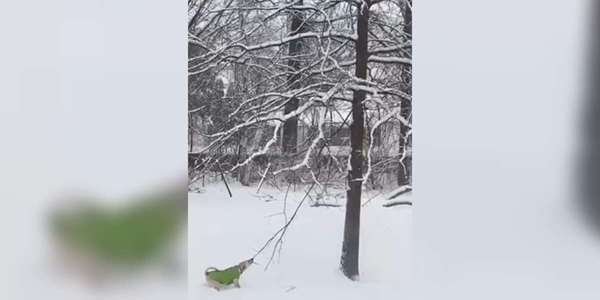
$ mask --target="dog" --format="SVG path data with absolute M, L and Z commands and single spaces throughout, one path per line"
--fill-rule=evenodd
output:
M 214 267 L 210 267 L 205 270 L 205 274 L 206 282 L 209 287 L 213 288 L 218 291 L 233 287 L 241 288 L 239 281 L 241 275 L 248 267 L 254 263 L 254 259 L 253 258 L 243 261 L 236 265 L 223 270 L 220 270 Z

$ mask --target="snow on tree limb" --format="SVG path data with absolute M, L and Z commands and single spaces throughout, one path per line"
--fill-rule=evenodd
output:
M 389 193 L 386 197 L 386 200 L 390 200 L 395 199 L 395 198 L 404 194 L 412 191 L 412 186 L 408 185 L 405 185 L 397 188 Z
M 306 0 L 301 4 L 297 1 L 191 0 L 189 6 L 189 54 L 188 75 L 192 85 L 199 80 L 224 82 L 222 98 L 208 93 L 205 85 L 196 86 L 190 96 L 198 99 L 198 104 L 188 109 L 201 123 L 189 127 L 200 142 L 189 151 L 189 155 L 202 155 L 206 158 L 201 168 L 209 170 L 214 159 L 238 152 L 237 160 L 223 165 L 227 174 L 246 167 L 259 158 L 278 153 L 283 124 L 295 117 L 308 133 L 298 139 L 299 151 L 286 166 L 273 164 L 268 171 L 269 175 L 278 175 L 288 171 L 306 170 L 310 181 L 319 181 L 312 164 L 321 145 L 327 148 L 327 154 L 339 168 L 339 155 L 347 155 L 332 148 L 330 144 L 335 137 L 332 128 L 340 125 L 319 115 L 326 111 L 345 116 L 354 90 L 367 92 L 364 104 L 368 130 L 365 137 L 368 141 L 367 170 L 363 177 L 364 181 L 372 177 L 377 147 L 374 142 L 378 130 L 390 124 L 400 124 L 410 128 L 411 120 L 400 113 L 403 102 L 412 102 L 412 97 L 402 89 L 402 66 L 411 65 L 410 39 L 400 28 L 402 20 L 400 16 L 385 11 L 391 7 L 400 7 L 403 1 Z M 354 25 L 359 7 L 372 9 L 372 27 L 369 33 L 368 58 L 369 71 L 366 79 L 357 78 L 353 75 L 356 62 L 353 48 L 358 36 Z M 302 13 L 302 31 L 295 32 L 289 31 L 288 16 L 296 13 Z M 299 101 L 298 109 L 283 114 L 283 107 L 294 98 Z M 300 43 L 301 51 L 293 55 L 287 51 L 292 43 Z M 289 60 L 300 62 L 297 68 L 290 68 Z M 402 156 L 411 154 L 404 148 Z M 251 133 L 259 138 L 250 138 Z
M 377 121 L 372 128 L 369 133 L 370 138 L 369 139 L 369 146 L 367 152 L 367 171 L 363 177 L 363 182 L 366 182 L 371 174 L 372 170 L 372 164 L 373 140 L 375 139 L 374 134 L 377 129 L 383 124 L 388 121 L 393 117 L 399 117 L 401 108 L 401 106 L 398 106 L 391 111 L 386 115 Z

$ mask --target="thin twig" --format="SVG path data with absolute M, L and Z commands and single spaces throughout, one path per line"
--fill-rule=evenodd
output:
M 315 184 L 313 183 L 309 189 L 296 208 L 293 214 L 286 224 L 281 228 L 267 240 L 267 241 L 257 252 L 252 258 L 255 258 L 262 253 L 275 238 L 281 233 L 285 231 L 294 219 L 296 217 L 297 213 L 307 197 L 308 194 Z
M 274 248 L 273 252 L 268 262 L 265 266 L 265 270 L 267 270 L 271 263 L 274 257 L 275 250 L 280 243 L 282 243 L 285 234 L 288 228 L 295 218 L 300 208 L 303 204 L 307 198 L 311 198 L 310 193 L 314 187 L 317 183 L 317 181 L 313 181 L 311 185 L 295 209 L 291 217 L 285 224 L 285 225 L 272 235 L 260 249 L 256 253 L 252 258 L 254 259 L 264 251 L 268 247 L 271 242 L 277 238 Z M 315 176 L 316 179 L 320 174 L 322 169 L 320 167 L 320 160 L 317 160 L 317 173 Z M 327 146 L 327 141 L 320 147 L 317 157 L 321 157 L 320 156 L 326 144 Z M 344 124 L 350 115 L 349 113 L 344 122 Z M 338 131 L 342 129 L 339 127 Z M 289 184 L 288 186 L 288 192 L 289 190 Z M 286 199 L 287 197 L 287 191 L 286 193 Z

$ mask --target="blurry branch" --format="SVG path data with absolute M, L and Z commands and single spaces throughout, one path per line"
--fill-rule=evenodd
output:
M 405 185 L 407 186 L 402 186 L 396 189 L 389 194 L 386 198 L 387 200 L 391 200 L 404 194 L 412 191 L 412 186 Z
M 288 228 L 295 218 L 300 208 L 308 197 L 308 195 L 311 191 L 315 185 L 314 182 L 307 191 L 304 196 L 296 207 L 292 215 L 288 221 L 284 225 L 284 226 L 274 233 L 265 243 L 255 254 L 252 258 L 254 259 L 259 255 L 277 238 L 274 248 L 273 253 L 265 267 L 265 271 L 268 268 L 273 259 L 275 249 L 277 249 L 278 244 L 282 243 L 285 234 Z
M 382 205 L 384 207 L 390 207 L 402 205 L 407 205 L 412 206 L 412 202 L 408 201 L 389 201 L 391 202 L 387 202 Z

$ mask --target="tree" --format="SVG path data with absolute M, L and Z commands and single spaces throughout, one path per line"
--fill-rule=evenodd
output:
M 410 126 L 402 124 L 400 130 L 399 145 L 400 157 L 399 161 L 400 165 L 398 169 L 398 186 L 410 186 L 412 182 L 412 135 Z M 412 36 L 412 0 L 404 0 L 402 7 L 403 31 L 410 42 Z M 412 95 L 412 64 L 407 65 L 403 65 L 401 71 L 402 77 L 403 89 L 408 95 Z M 411 101 L 403 100 L 401 114 L 405 119 L 410 120 L 412 112 L 412 105 Z M 412 58 L 412 44 L 406 50 Z
M 225 89 L 222 78 L 219 78 L 214 72 L 209 76 L 191 76 L 188 82 L 188 115 L 189 137 L 189 152 L 193 152 L 198 141 L 196 141 L 198 133 L 201 129 L 207 132 L 217 132 L 227 121 L 224 117 L 224 112 L 228 111 L 227 107 L 231 107 L 235 104 L 230 101 L 222 101 Z M 195 45 L 188 46 L 188 52 L 192 55 L 198 51 Z
M 347 178 L 348 182 L 346 210 L 343 242 L 341 260 L 341 268 L 344 274 L 349 278 L 357 281 L 359 273 L 359 255 L 360 227 L 361 195 L 363 176 L 362 168 L 363 162 L 364 113 L 363 102 L 367 93 L 361 89 L 353 90 L 352 109 L 351 142 L 350 165 Z M 366 0 L 357 8 L 357 31 L 358 37 L 355 45 L 356 53 L 356 57 L 355 76 L 360 79 L 367 80 L 368 48 L 368 38 L 369 20 L 370 0 Z
M 579 191 L 581 202 L 580 206 L 587 221 L 592 228 L 599 232 L 600 226 L 600 185 L 598 185 L 598 178 L 600 178 L 600 117 L 600 87 L 597 82 L 600 77 L 600 59 L 597 54 L 600 49 L 600 37 L 594 31 L 589 48 L 589 60 L 590 68 L 587 75 L 589 79 L 586 83 L 586 90 L 587 90 L 584 115 L 582 127 L 582 144 L 579 162 L 580 163 L 578 181 L 580 182 Z M 600 18 L 600 3 L 596 2 L 593 8 L 593 15 Z M 595 24 L 593 28 L 599 28 L 600 24 L 599 18 L 593 18 Z
M 373 146 L 377 130 L 392 117 L 399 117 L 401 134 L 399 138 L 400 150 L 406 153 L 411 134 L 409 118 L 411 110 L 411 95 L 401 90 L 404 82 L 400 79 L 399 90 L 375 88 L 370 89 L 361 84 L 353 89 L 352 107 L 351 148 L 347 180 L 348 181 L 346 211 L 341 260 L 341 268 L 346 277 L 357 281 L 359 274 L 360 219 L 362 186 L 372 172 L 372 164 Z M 356 8 L 356 21 L 357 39 L 355 43 L 355 80 L 369 86 L 371 81 L 384 83 L 391 86 L 397 85 L 375 74 L 386 67 L 370 67 L 368 62 L 375 63 L 392 64 L 392 69 L 400 68 L 405 73 L 410 74 L 410 61 L 384 55 L 398 51 L 402 51 L 406 58 L 411 58 L 410 43 L 410 35 L 412 24 L 411 15 L 403 16 L 404 29 L 400 34 L 396 34 L 396 30 L 391 26 L 393 22 L 381 7 L 373 8 L 377 4 L 390 2 L 403 12 L 408 11 L 409 5 L 408 1 L 399 2 L 379 0 L 363 0 Z M 371 100 L 379 107 L 386 107 L 385 102 L 382 106 L 380 100 L 392 100 L 391 104 L 400 104 L 395 108 L 390 110 L 388 105 L 388 112 L 384 117 L 371 115 L 372 119 L 377 119 L 369 129 L 367 159 L 367 172 L 363 175 L 363 140 L 365 136 L 365 123 L 366 100 Z M 387 94 L 396 94 L 400 96 L 389 99 L 377 99 L 378 93 Z M 373 37 L 375 47 L 370 47 L 369 36 Z M 404 167 L 404 175 L 406 179 L 410 177 Z M 400 157 L 401 166 L 406 155 Z M 374 12 L 374 17 L 371 21 L 371 8 Z M 386 9 L 393 9 L 390 5 Z M 369 93 L 370 99 L 366 98 Z
M 289 89 L 296 89 L 300 87 L 299 81 L 300 61 L 301 63 L 300 57 L 302 49 L 302 39 L 290 41 L 288 52 L 289 58 L 288 64 L 290 73 L 289 78 Z M 286 154 L 294 154 L 297 152 L 298 134 L 298 116 L 294 116 L 284 122 L 283 126 L 282 143 L 282 152 Z M 303 11 L 291 9 L 290 12 L 291 17 L 290 36 L 296 36 L 304 32 L 304 24 Z M 284 104 L 284 115 L 293 112 L 299 108 L 299 100 L 297 97 L 293 97 Z M 298 0 L 297 5 L 302 6 L 304 1 Z
M 409 148 L 411 132 L 410 111 L 412 97 L 402 74 L 410 73 L 411 60 L 409 18 L 401 15 L 407 4 L 406 0 L 297 0 L 288 1 L 190 0 L 190 43 L 199 50 L 189 56 L 188 70 L 190 79 L 222 76 L 229 87 L 220 101 L 232 106 L 219 112 L 227 122 L 220 123 L 218 128 L 198 128 L 205 144 L 189 153 L 202 156 L 202 172 L 216 172 L 222 164 L 224 173 L 231 174 L 253 162 L 268 160 L 269 166 L 259 173 L 272 178 L 297 178 L 323 193 L 330 184 L 346 184 L 346 214 L 340 268 L 345 275 L 354 280 L 358 279 L 361 190 L 364 185 L 382 172 L 394 174 L 398 153 Z M 350 140 L 339 139 L 338 134 L 348 129 L 350 123 Z M 248 154 L 231 159 L 238 148 L 244 146 Z M 400 145 L 401 151 L 392 150 L 388 145 Z M 300 121 L 308 127 L 298 130 Z M 344 143 L 332 146 L 334 140 Z

